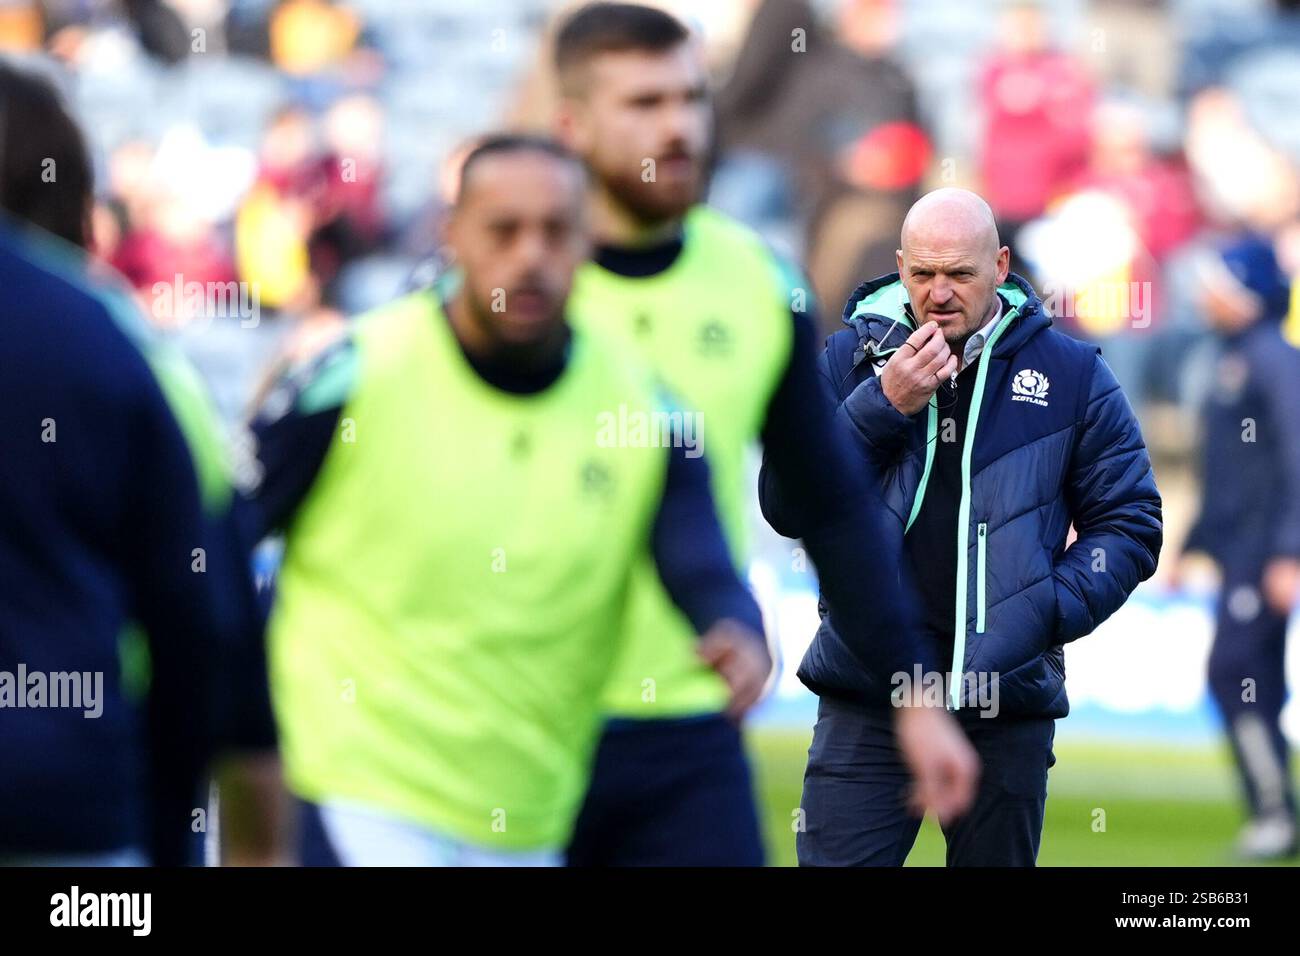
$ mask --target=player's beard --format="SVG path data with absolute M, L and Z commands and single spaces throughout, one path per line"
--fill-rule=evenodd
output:
M 698 201 L 701 177 L 698 171 L 687 180 L 679 183 L 647 182 L 642 180 L 639 165 L 635 173 L 627 174 L 620 172 L 601 176 L 602 183 L 613 199 L 643 225 L 650 226 L 680 218 Z

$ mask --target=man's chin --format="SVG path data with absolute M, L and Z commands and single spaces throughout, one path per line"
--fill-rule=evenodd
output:
M 562 312 L 545 317 L 533 318 L 512 322 L 497 328 L 497 338 L 501 347 L 511 352 L 525 353 L 531 350 L 540 348 L 553 341 L 565 323 Z
M 926 321 L 933 321 L 938 324 L 945 338 L 949 340 L 958 339 L 965 335 L 965 316 L 961 313 L 932 313 L 926 315 Z
M 648 225 L 661 223 L 681 217 L 696 203 L 699 191 L 697 184 L 655 184 L 649 189 L 638 183 L 643 188 L 631 188 L 621 192 L 618 198 L 639 220 Z
M 542 346 L 554 337 L 556 328 L 555 324 L 542 326 L 504 330 L 499 337 L 499 341 L 504 348 L 512 351 L 525 352 Z

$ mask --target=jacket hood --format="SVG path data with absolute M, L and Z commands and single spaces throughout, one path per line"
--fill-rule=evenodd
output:
M 917 327 L 906 291 L 897 272 L 862 283 L 851 295 L 843 310 L 842 321 L 857 332 L 863 350 L 869 341 L 876 355 L 882 356 L 897 349 Z M 1025 279 L 1010 272 L 997 291 L 1004 302 L 1004 313 L 1010 311 L 1013 316 L 1011 323 L 995 344 L 992 355 L 999 356 L 1014 354 L 1032 335 L 1050 326 L 1052 321 L 1040 298 Z

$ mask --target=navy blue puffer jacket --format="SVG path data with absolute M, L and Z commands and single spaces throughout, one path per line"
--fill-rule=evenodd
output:
M 997 677 L 1000 712 L 1061 717 L 1067 714 L 1063 645 L 1089 633 L 1121 606 L 1138 583 L 1154 573 L 1162 538 L 1161 503 L 1136 417 L 1097 348 L 1055 331 L 1038 297 L 1024 280 L 1012 274 L 999 289 L 1004 312 L 979 359 L 963 454 L 964 492 L 959 512 L 957 550 L 958 581 L 951 673 Z M 904 288 L 894 274 L 861 285 L 843 313 L 847 328 L 829 337 L 820 366 L 825 397 L 836 409 L 836 425 L 874 471 L 893 540 L 879 543 L 881 553 L 896 555 L 923 495 L 939 419 L 935 406 L 908 418 L 886 400 L 874 369 L 915 330 Z M 821 626 L 797 674 L 816 693 L 835 693 L 877 703 L 888 699 L 891 675 L 870 674 L 850 653 L 823 613 Z M 779 532 L 797 538 L 799 522 L 766 472 L 760 485 L 764 514 Z M 882 574 L 868 545 L 862 557 L 867 586 L 900 586 L 896 570 Z M 973 681 L 952 678 L 950 705 L 973 706 Z M 1078 537 L 1066 548 L 1071 523 Z

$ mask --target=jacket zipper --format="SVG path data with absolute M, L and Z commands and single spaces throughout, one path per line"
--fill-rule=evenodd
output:
M 986 559 L 987 523 L 981 521 L 977 528 L 977 606 L 976 633 L 981 634 L 985 631 L 986 600 Z
M 932 395 L 928 404 L 926 436 L 926 448 L 924 468 L 911 510 L 905 526 L 904 535 L 909 530 L 919 513 L 932 469 L 938 430 L 938 409 L 936 396 Z
M 1011 308 L 999 322 L 979 356 L 971 406 L 969 412 L 961 463 L 962 486 L 957 527 L 957 566 L 953 653 L 949 685 L 949 709 L 956 710 L 961 707 L 961 690 L 963 682 L 968 600 L 968 554 L 970 519 L 971 459 L 987 375 L 989 359 L 997 342 L 1017 313 L 1017 309 Z

